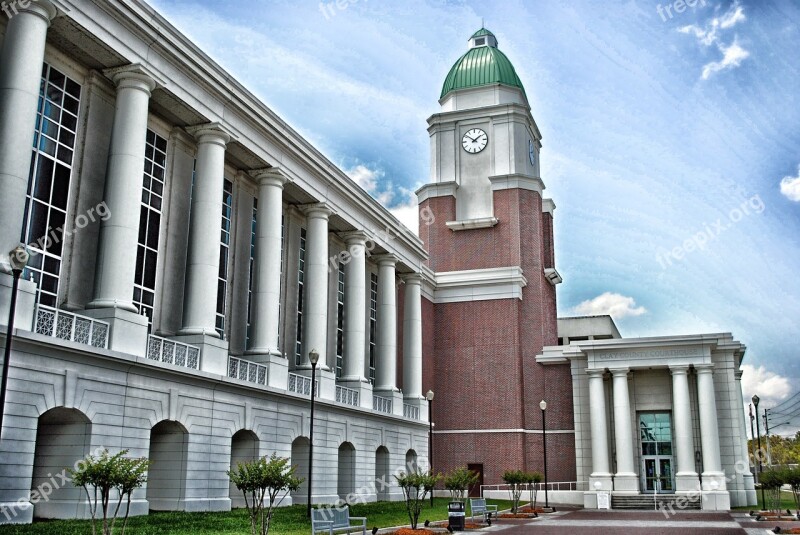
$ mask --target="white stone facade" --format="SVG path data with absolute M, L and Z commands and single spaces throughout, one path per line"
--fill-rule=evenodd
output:
M 583 341 L 572 341 L 569 345 L 546 347 L 536 360 L 544 365 L 570 362 L 572 372 L 577 478 L 579 482 L 585 481 L 584 506 L 597 508 L 597 494 L 628 495 L 662 493 L 699 497 L 702 489 L 702 505 L 704 509 L 725 510 L 738 506 L 754 505 L 756 499 L 748 454 L 739 369 L 746 348 L 729 334 L 713 334 L 621 339 L 615 327 L 610 329 L 598 319 L 588 323 L 602 326 L 602 335 Z M 661 419 L 664 436 L 659 439 L 652 438 L 650 419 Z M 646 477 L 649 468 L 666 477 L 655 483 Z M 573 337 L 588 338 L 573 330 Z M 571 321 L 561 320 L 566 328 Z
M 2 44 L 0 116 L 0 242 L 7 252 L 23 239 L 35 252 L 21 283 L 0 454 L 0 523 L 87 516 L 85 500 L 75 488 L 57 488 L 44 499 L 32 493 L 81 457 L 103 447 L 153 459 L 148 486 L 136 492 L 132 513 L 145 514 L 150 510 L 228 510 L 238 498 L 225 473 L 236 461 L 277 452 L 307 473 L 312 349 L 320 354 L 314 434 L 313 501 L 399 499 L 390 475 L 410 462 L 426 464 L 428 449 L 427 403 L 422 396 L 421 273 L 427 255 L 420 240 L 293 130 L 141 0 L 111 0 L 102 6 L 80 0 L 37 0 L 0 24 Z M 5 262 L 0 269 L 0 322 L 7 318 L 11 276 Z M 305 488 L 291 498 L 305 503 Z

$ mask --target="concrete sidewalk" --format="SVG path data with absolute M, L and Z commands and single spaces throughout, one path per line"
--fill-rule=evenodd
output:
M 498 531 L 505 535 L 548 535 L 552 534 L 567 535 L 615 535 L 619 534 L 650 535 L 666 535 L 676 533 L 688 535 L 749 535 L 770 533 L 775 524 L 754 521 L 744 513 L 734 512 L 683 512 L 667 517 L 661 512 L 639 511 L 624 512 L 616 511 L 577 510 L 560 512 L 529 520 L 501 520 L 486 531 Z

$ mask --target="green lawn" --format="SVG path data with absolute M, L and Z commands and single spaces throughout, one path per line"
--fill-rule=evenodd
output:
M 249 521 L 245 510 L 235 510 L 230 512 L 220 513 L 155 513 L 145 516 L 131 518 L 125 535 L 153 535 L 158 534 L 181 535 L 249 535 Z M 380 502 L 376 503 L 355 505 L 351 507 L 351 516 L 367 516 L 368 530 L 375 526 L 380 528 L 408 524 L 409 520 L 405 510 L 405 502 Z M 0 535 L 86 535 L 91 533 L 90 523 L 86 521 L 70 520 L 68 521 L 43 521 L 21 526 L 0 526 Z M 306 506 L 299 505 L 279 509 L 275 514 L 270 535 L 310 535 L 310 521 L 306 519 Z M 428 503 L 423 509 L 420 519 L 420 524 L 426 519 L 433 520 L 446 520 L 448 498 L 436 498 L 432 510 Z M 487 500 L 487 502 L 497 504 L 500 510 L 510 508 L 512 502 L 499 500 Z
M 793 512 L 795 512 L 797 508 L 793 496 L 792 492 L 788 491 L 781 491 L 781 508 L 785 513 L 786 508 Z M 757 506 L 753 506 L 739 507 L 733 509 L 735 510 L 745 510 L 747 511 L 760 509 L 762 504 L 762 499 L 760 489 L 757 493 L 758 504 Z

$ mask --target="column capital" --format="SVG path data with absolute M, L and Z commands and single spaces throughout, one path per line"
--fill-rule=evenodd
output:
M 695 364 L 693 367 L 698 375 L 701 374 L 712 374 L 714 370 L 714 364 Z
M 389 254 L 376 255 L 371 258 L 378 266 L 382 266 L 395 267 L 399 259 L 394 254 L 388 253 Z
M 742 371 L 744 370 L 736 370 L 735 373 L 735 380 L 740 381 L 741 381 L 744 372 Z
M 278 168 L 270 167 L 271 168 L 256 169 L 247 171 L 247 174 L 257 182 L 259 186 L 271 186 L 278 187 L 282 189 L 286 183 L 291 181 L 287 175 L 283 171 Z
M 417 272 L 414 272 L 401 275 L 401 279 L 402 279 L 404 283 L 408 284 L 421 285 L 423 280 L 423 275 Z
M 31 0 L 24 8 L 21 4 L 21 2 L 17 3 L 16 10 L 18 14 L 25 13 L 30 13 L 45 19 L 48 24 L 48 26 L 58 14 L 58 11 L 54 4 L 48 0 Z
M 603 369 L 586 369 L 585 372 L 588 376 L 593 377 L 598 377 L 602 378 L 605 374 L 605 370 Z
M 609 370 L 614 377 L 627 377 L 630 371 L 630 368 L 626 367 L 621 367 L 623 368 L 610 368 Z
M 670 365 L 669 368 L 671 375 L 678 375 L 687 374 L 689 369 L 689 364 L 679 364 L 677 365 Z
M 357 245 L 364 246 L 369 239 L 369 237 L 364 231 L 358 230 L 345 232 L 340 234 L 340 237 L 345 241 L 348 246 L 353 245 Z
M 326 202 L 318 202 L 299 206 L 298 209 L 309 219 L 315 219 L 313 218 L 323 219 L 327 221 L 331 215 L 335 213 Z
M 128 88 L 138 89 L 144 91 L 149 95 L 156 87 L 165 85 L 152 70 L 138 63 L 125 65 L 104 70 L 103 74 L 114 82 L 117 89 Z
M 218 122 L 214 122 L 186 127 L 186 130 L 197 140 L 198 144 L 208 143 L 220 145 L 225 148 L 230 141 L 235 137 L 228 129 Z

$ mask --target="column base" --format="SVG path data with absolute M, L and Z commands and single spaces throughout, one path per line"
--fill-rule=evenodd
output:
M 17 299 L 15 310 L 15 329 L 33 331 L 34 327 L 35 305 L 37 286 L 34 282 L 20 278 L 18 286 Z M 11 274 L 5 273 L 0 273 L 0 321 L 2 325 L 6 325 L 9 315 L 9 311 L 13 278 Z
M 350 380 L 344 379 L 339 379 L 338 385 L 355 390 L 359 392 L 359 407 L 366 408 L 372 410 L 373 408 L 373 388 L 371 384 L 361 379 Z
M 178 331 L 177 335 L 182 336 L 206 336 L 214 338 L 220 339 L 219 333 L 217 332 L 215 328 L 202 327 L 200 326 L 194 327 L 191 326 L 187 327 L 183 327 Z
M 589 492 L 595 492 L 599 491 L 606 492 L 610 492 L 613 490 L 612 477 L 611 473 L 594 473 L 590 475 L 589 482 Z
M 419 408 L 420 421 L 427 422 L 429 421 L 429 405 L 428 401 L 424 398 L 420 397 L 405 397 L 402 403 L 417 407 Z
M 615 474 L 614 479 L 614 492 L 621 493 L 640 494 L 640 485 L 639 476 L 634 473 L 621 473 L 623 472 Z
M 200 348 L 201 352 L 200 361 L 200 370 L 206 372 L 224 376 L 228 375 L 228 342 L 219 338 L 215 331 L 214 336 L 197 334 L 191 335 L 183 334 L 182 330 L 178 335 L 171 337 L 171 339 L 195 346 Z
M 373 391 L 375 395 L 391 399 L 392 401 L 392 415 L 402 417 L 404 414 L 403 406 L 404 402 L 402 393 L 396 389 L 382 389 Z
M 149 499 L 149 511 L 174 511 L 197 512 L 222 512 L 231 510 L 231 502 L 230 498 L 191 498 L 187 499 Z
M 702 485 L 704 490 L 717 491 L 723 491 L 727 490 L 726 481 L 726 476 L 724 472 L 709 472 L 702 472 Z
M 120 309 L 139 314 L 138 311 L 131 301 L 124 301 L 112 299 L 95 299 L 86 305 L 85 309 Z
M 745 497 L 746 503 L 743 505 L 752 506 L 756 505 L 758 501 L 757 494 L 754 484 L 754 477 L 751 473 L 743 474 L 743 478 Z
M 284 390 L 288 389 L 288 369 L 289 365 L 288 360 L 283 355 L 276 351 L 268 352 L 260 352 L 256 350 L 253 350 L 244 352 L 243 359 L 267 366 L 267 382 L 268 386 L 278 388 Z
M 730 496 L 727 491 L 717 491 L 705 492 L 702 493 L 702 510 L 724 511 L 728 511 L 731 509 Z
M 83 315 L 110 323 L 110 331 L 108 349 L 141 357 L 146 357 L 148 332 L 148 317 L 139 314 L 137 310 L 133 312 L 122 308 L 90 308 L 82 312 Z
M 696 492 L 699 487 L 700 489 L 700 481 L 697 473 L 693 472 L 679 472 L 675 474 L 675 484 L 677 493 L 686 492 Z

